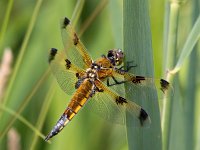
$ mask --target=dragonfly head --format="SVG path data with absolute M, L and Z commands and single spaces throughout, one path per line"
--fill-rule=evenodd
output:
M 124 56 L 124 55 L 121 49 L 111 49 L 113 50 L 109 50 L 107 56 L 107 57 L 114 66 L 118 66 L 122 64 Z

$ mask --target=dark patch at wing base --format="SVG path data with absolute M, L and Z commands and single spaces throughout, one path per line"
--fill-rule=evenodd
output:
M 143 126 L 145 121 L 148 119 L 148 115 L 146 111 L 142 108 L 141 107 L 139 118 L 141 126 Z
M 57 53 L 57 49 L 55 48 L 51 48 L 48 60 L 49 63 L 51 63 L 51 62 L 55 57 L 55 56 Z
M 126 99 L 122 97 L 118 97 L 116 100 L 117 106 L 118 104 L 123 105 L 125 103 L 127 103 Z
M 140 82 L 145 80 L 145 77 L 141 76 L 136 76 L 132 78 L 132 82 L 136 84 L 140 83 L 142 83 Z
M 74 33 L 74 38 L 73 39 L 74 45 L 77 45 L 79 41 L 79 39 L 76 33 Z

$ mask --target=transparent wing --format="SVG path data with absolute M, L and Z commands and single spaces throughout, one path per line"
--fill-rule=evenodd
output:
M 78 75 L 81 76 L 84 74 L 84 70 L 81 69 L 71 63 L 66 57 L 65 53 L 62 51 L 58 51 L 57 49 L 53 48 L 52 48 L 49 53 L 49 63 L 50 67 L 60 86 L 63 91 L 70 95 L 75 92 L 75 85 L 78 79 L 76 76 Z
M 151 122 L 150 119 L 150 118 L 146 111 L 138 105 L 132 101 L 127 100 L 116 93 L 110 89 L 105 86 L 101 81 L 96 81 L 96 83 L 95 83 L 98 88 L 99 89 L 103 91 L 101 92 L 96 92 L 93 98 L 89 100 L 86 107 L 88 106 L 90 108 L 96 113 L 98 114 L 107 120 L 118 124 L 126 124 L 126 115 L 128 114 L 133 117 L 132 118 L 135 126 L 139 127 L 140 126 L 149 126 Z M 133 125 L 132 122 L 131 125 Z
M 142 92 L 142 91 L 146 91 L 143 89 L 148 89 L 148 88 L 152 89 L 156 89 L 158 94 L 158 97 L 162 99 L 164 97 L 170 97 L 174 95 L 174 91 L 172 85 L 167 81 L 163 79 L 157 79 L 148 77 L 140 76 L 139 76 L 125 72 L 121 72 L 117 70 L 115 71 L 113 71 L 113 75 L 116 80 L 120 82 L 123 82 L 128 84 L 127 87 L 129 87 L 128 92 L 134 92 L 135 90 L 136 89 Z M 118 86 L 118 84 L 113 85 L 116 86 Z
M 68 59 L 74 64 L 79 67 L 85 69 L 89 68 L 91 66 L 92 60 L 87 51 L 85 47 L 79 38 L 72 26 L 69 19 L 65 17 L 65 18 L 61 20 L 61 28 L 62 38 L 65 49 L 66 54 Z

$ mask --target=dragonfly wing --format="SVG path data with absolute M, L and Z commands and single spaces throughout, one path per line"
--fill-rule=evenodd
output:
M 131 87 L 126 91 L 130 92 L 134 92 L 135 88 L 136 89 L 142 92 L 146 90 L 144 89 L 156 89 L 158 94 L 158 97 L 161 98 L 165 97 L 169 97 L 173 96 L 174 92 L 172 85 L 167 81 L 163 79 L 158 79 L 147 77 L 135 75 L 127 72 L 121 72 L 118 70 L 114 71 L 113 72 L 113 76 L 114 76 L 116 80 L 120 81 L 124 81 L 124 83 L 128 83 L 128 87 Z M 117 84 L 116 85 L 117 87 Z
M 77 73 L 80 77 L 81 76 L 84 74 L 84 70 L 81 69 L 76 66 L 69 61 L 66 56 L 64 52 L 62 51 L 58 51 L 57 49 L 53 48 L 52 48 L 49 53 L 49 63 L 50 67 L 60 86 L 62 90 L 68 94 L 69 95 L 73 94 L 75 91 L 75 85 L 78 79 L 77 77 Z
M 62 38 L 65 49 L 66 54 L 68 59 L 74 64 L 80 67 L 81 68 L 86 69 L 90 67 L 92 63 L 92 59 L 91 58 L 87 52 L 86 48 L 85 47 L 79 38 L 71 24 L 70 20 L 69 19 L 65 17 L 65 18 L 61 20 L 61 30 Z
M 126 115 L 128 114 L 132 116 L 132 122 L 134 122 L 134 126 L 138 127 L 145 126 L 149 126 L 151 122 L 150 119 L 149 115 L 147 113 L 143 108 L 132 101 L 130 101 L 122 97 L 110 89 L 100 81 L 96 81 L 96 86 L 103 92 L 96 92 L 94 96 L 88 103 L 89 107 L 95 112 L 107 120 L 119 124 L 126 124 Z

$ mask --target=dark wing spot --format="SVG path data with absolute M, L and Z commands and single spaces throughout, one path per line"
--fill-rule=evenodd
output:
M 71 62 L 67 59 L 65 60 L 66 64 L 67 65 L 65 65 L 68 70 L 71 66 Z
M 160 82 L 161 88 L 160 88 L 163 92 L 164 94 L 167 89 L 168 91 L 169 86 L 169 82 L 163 79 L 161 79 Z
M 48 60 L 49 63 L 51 63 L 51 62 L 55 57 L 55 56 L 57 53 L 57 49 L 55 48 L 51 48 Z
M 74 40 L 73 38 L 74 45 L 77 45 L 79 41 L 79 39 L 76 33 L 74 33 Z
M 141 76 L 135 76 L 132 78 L 132 82 L 135 84 L 142 83 L 140 82 L 145 80 L 145 77 Z
M 141 126 L 143 126 L 145 121 L 148 119 L 148 115 L 146 111 L 142 108 L 141 107 L 139 118 Z
M 118 104 L 123 105 L 125 103 L 127 103 L 126 99 L 122 97 L 119 96 L 116 100 L 117 105 L 120 105 Z
M 62 28 L 66 28 L 66 26 L 70 24 L 70 20 L 66 17 L 64 19 Z

